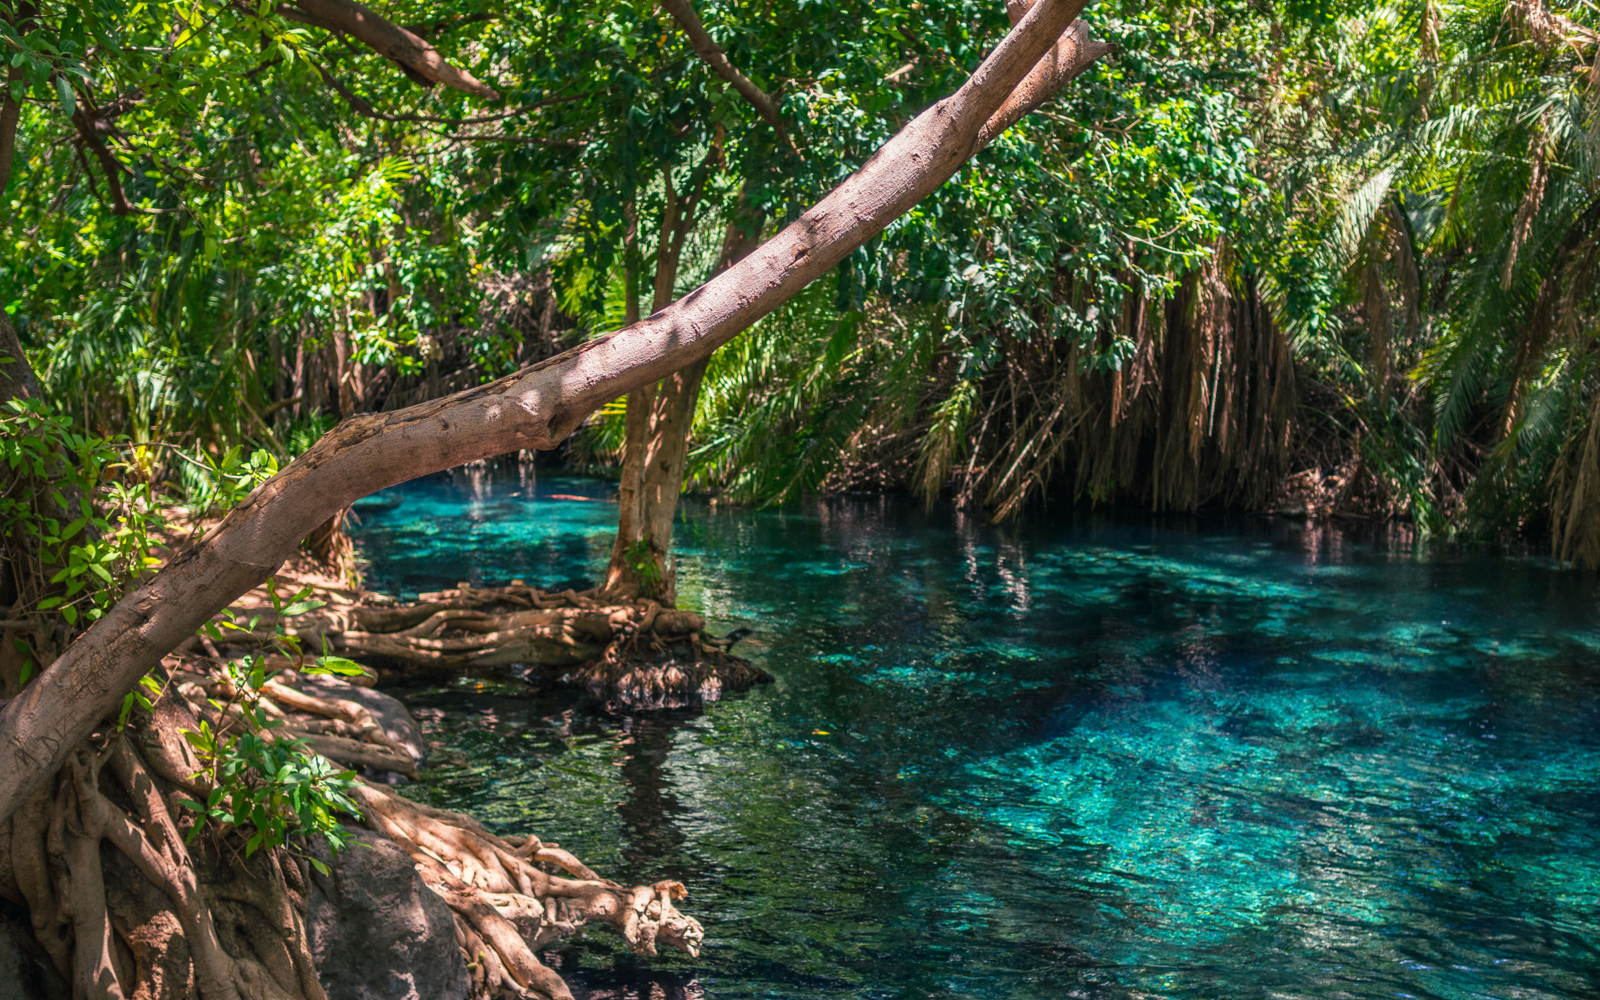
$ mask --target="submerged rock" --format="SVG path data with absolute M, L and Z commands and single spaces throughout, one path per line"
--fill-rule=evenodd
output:
M 389 838 L 371 830 L 348 828 L 349 846 L 335 858 L 321 843 L 312 852 L 331 867 L 331 876 L 313 872 L 306 920 L 310 949 L 329 1000 L 464 1000 L 471 988 L 452 913 L 442 898 L 422 884 L 411 857 Z

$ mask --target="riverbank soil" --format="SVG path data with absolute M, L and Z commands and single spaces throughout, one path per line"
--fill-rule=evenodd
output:
M 555 843 L 500 838 L 469 817 L 411 802 L 389 788 L 422 766 L 424 749 L 416 723 L 401 703 L 371 688 L 374 675 L 345 680 L 301 675 L 288 657 L 269 658 L 259 706 L 276 723 L 269 738 L 301 738 L 312 751 L 362 773 L 352 797 L 362 813 L 350 847 L 335 857 L 323 844 L 250 851 L 245 832 L 210 824 L 198 830 L 192 801 L 205 802 L 214 787 L 189 741 L 204 725 L 217 734 L 237 732 L 237 693 L 212 640 L 198 639 L 163 662 L 160 695 L 118 724 L 105 722 L 59 774 L 0 830 L 0 976 L 28 997 L 203 998 L 207 1000 L 373 1000 L 390 997 L 572 996 L 561 978 L 538 960 L 537 951 L 591 923 L 612 926 L 641 954 L 654 955 L 661 944 L 697 955 L 703 930 L 675 907 L 684 887 L 670 880 L 631 888 L 601 877 Z M 605 609 L 578 595 L 549 597 L 527 587 L 463 592 L 409 607 L 370 608 L 334 581 L 303 571 L 278 584 L 283 591 L 308 583 L 328 606 L 295 622 L 295 631 L 335 640 L 354 653 L 382 642 L 432 666 L 509 662 L 499 650 L 594 650 L 595 660 L 570 655 L 565 676 L 657 699 L 674 690 L 708 691 L 741 675 L 738 660 L 705 643 L 698 617 L 654 608 Z M 267 601 L 257 592 L 240 603 L 244 611 Z

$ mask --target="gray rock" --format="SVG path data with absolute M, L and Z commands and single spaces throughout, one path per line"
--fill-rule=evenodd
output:
M 453 915 L 443 900 L 423 885 L 409 856 L 391 840 L 373 831 L 351 828 L 349 846 L 336 858 L 319 842 L 312 852 L 331 867 L 331 875 L 312 874 L 313 887 L 308 901 L 307 924 L 310 947 L 329 1000 L 463 1000 L 470 990 L 470 979 L 457 941 Z
M 0 1000 L 70 1000 L 71 988 L 58 973 L 35 938 L 25 910 L 0 902 Z
M 390 738 L 405 746 L 420 767 L 426 757 L 426 745 L 419 725 L 405 705 L 396 698 L 373 689 L 360 687 L 333 677 L 318 675 L 300 678 L 299 686 L 309 694 L 354 702 L 368 709 Z

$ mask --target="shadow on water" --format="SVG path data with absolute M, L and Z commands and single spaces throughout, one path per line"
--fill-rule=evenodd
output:
M 1007 528 L 885 497 L 848 497 L 782 511 L 712 513 L 691 503 L 678 529 L 684 602 L 705 612 L 716 630 L 751 625 L 757 639 L 744 649 L 778 682 L 696 712 L 608 715 L 584 695 L 470 682 L 405 692 L 432 740 L 434 760 L 411 794 L 472 813 L 505 833 L 539 832 L 621 881 L 683 880 L 708 934 L 704 956 L 635 960 L 612 935 L 594 933 L 550 956 L 581 995 L 600 997 L 1519 997 L 1594 997 L 1600 938 L 1600 595 L 1593 575 L 1563 572 L 1541 556 L 1416 551 L 1402 535 L 1245 518 L 1144 520 L 1074 512 Z M 359 529 L 374 586 L 402 591 L 521 577 L 531 582 L 594 578 L 605 562 L 615 508 L 603 502 L 608 486 L 585 481 L 457 482 L 436 478 L 386 492 Z

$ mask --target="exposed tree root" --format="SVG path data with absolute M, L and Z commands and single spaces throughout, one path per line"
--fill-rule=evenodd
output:
M 493 834 L 469 817 L 423 806 L 370 783 L 359 789 L 358 798 L 370 824 L 397 842 L 415 859 L 424 884 L 443 898 L 454 912 L 476 988 L 487 994 L 528 990 L 554 998 L 571 998 L 562 979 L 535 957 L 535 950 L 573 934 L 587 922 L 602 922 L 616 927 L 637 953 L 655 955 L 658 940 L 697 956 L 703 935 L 699 923 L 677 911 L 672 901 L 686 895 L 681 883 L 665 881 L 631 890 L 596 875 L 567 852 L 532 835 L 517 846 Z M 558 868 L 576 878 L 554 877 L 546 868 Z
M 205 1000 L 325 1000 L 309 945 L 305 920 L 310 883 L 307 858 L 285 849 L 259 851 L 246 858 L 240 833 L 212 828 L 185 844 L 197 815 L 178 800 L 206 796 L 209 782 L 182 735 L 204 719 L 223 732 L 236 722 L 210 702 L 232 693 L 202 660 L 168 663 L 173 683 L 150 713 L 137 713 L 122 733 L 105 726 L 0 831 L 0 896 L 27 907 L 35 937 L 77 999 L 162 1000 L 198 996 Z M 536 958 L 536 951 L 590 923 L 611 924 L 639 953 L 654 954 L 659 941 L 697 955 L 702 935 L 700 925 L 674 908 L 684 889 L 675 881 L 630 889 L 601 878 L 561 848 L 532 837 L 513 845 L 467 817 L 413 803 L 376 784 L 362 783 L 356 794 L 365 825 L 390 838 L 411 857 L 424 884 L 448 903 L 472 980 L 472 996 L 571 997 L 564 982 Z M 405 740 L 386 730 L 373 711 L 327 684 L 309 687 L 289 673 L 266 687 L 263 707 L 287 724 L 274 732 L 302 735 L 330 759 L 358 767 L 414 773 L 419 762 Z
M 423 595 L 416 604 L 381 607 L 335 601 L 319 613 L 295 618 L 287 630 L 314 645 L 324 641 L 348 655 L 391 668 L 471 672 L 510 672 L 532 683 L 574 683 L 613 698 L 628 708 L 672 707 L 719 698 L 723 692 L 744 690 L 771 677 L 728 650 L 726 641 L 708 636 L 702 616 L 643 599 L 622 604 L 595 591 L 548 593 L 514 580 L 506 587 L 476 588 L 462 582 L 456 589 Z M 271 621 L 261 626 L 264 639 Z

